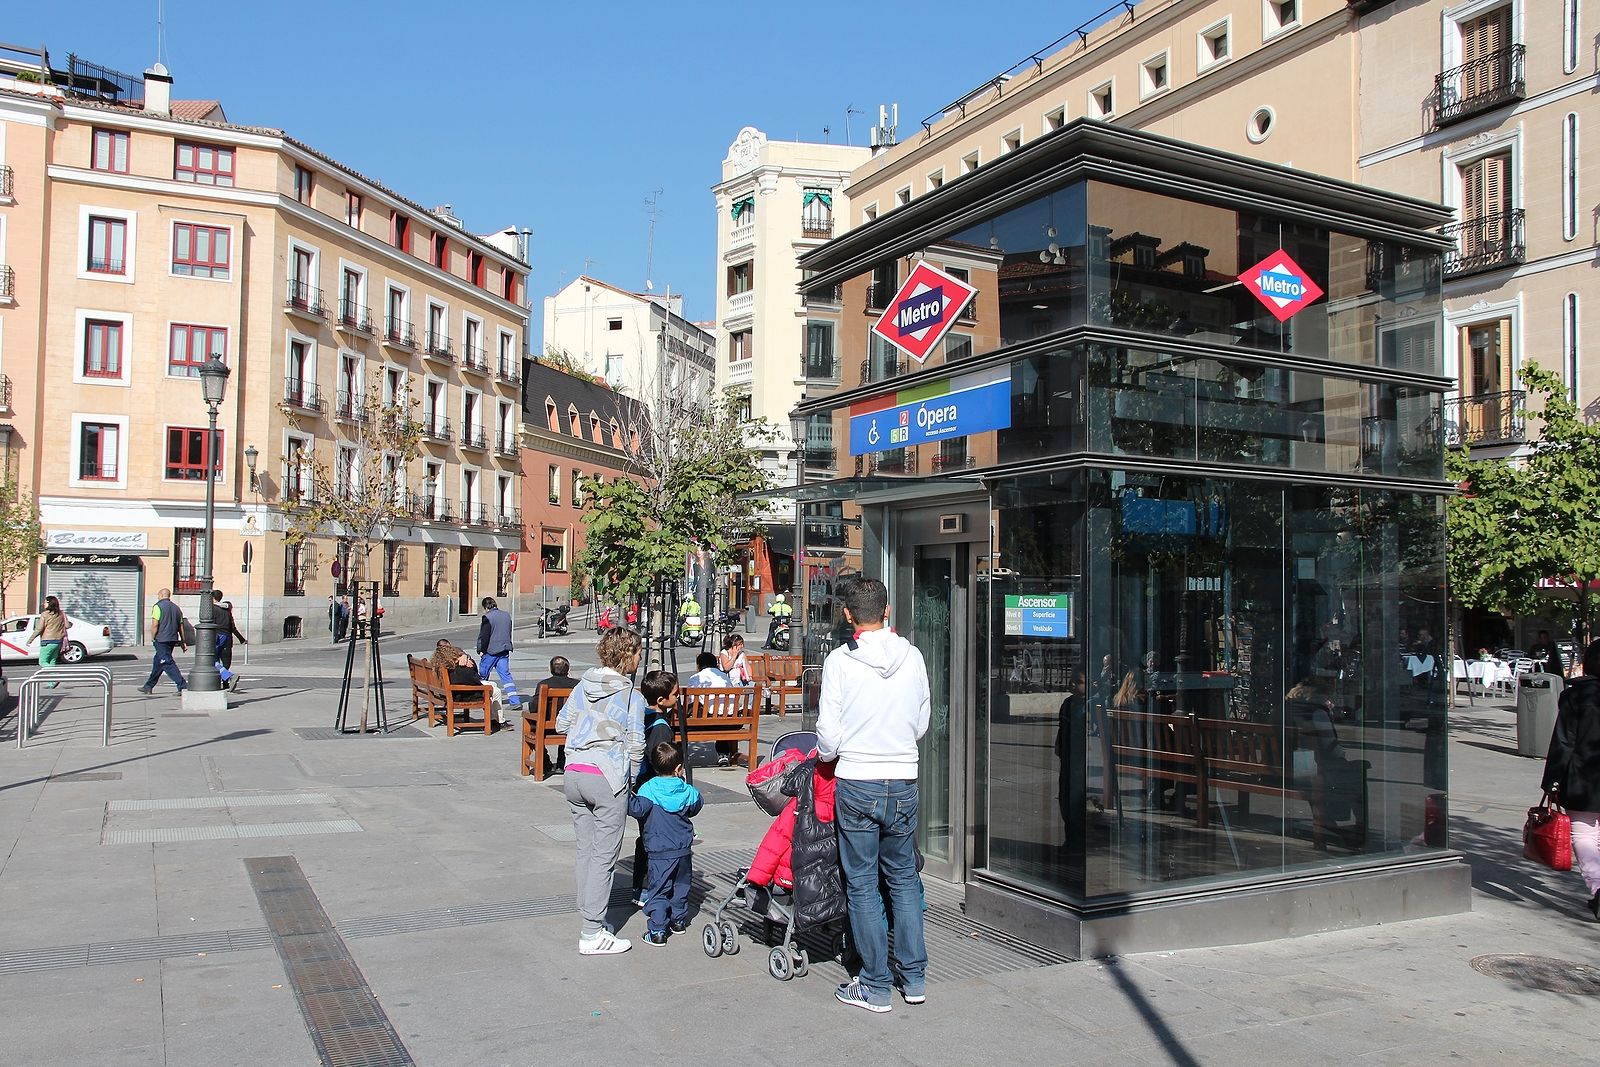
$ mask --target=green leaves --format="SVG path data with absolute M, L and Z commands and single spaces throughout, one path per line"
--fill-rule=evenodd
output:
M 40 516 L 36 501 L 7 478 L 0 486 L 0 614 L 5 614 L 5 591 L 15 579 L 30 570 L 45 547 Z

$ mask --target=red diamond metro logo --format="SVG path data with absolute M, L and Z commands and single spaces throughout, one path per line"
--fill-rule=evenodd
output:
M 921 364 L 949 331 L 958 316 L 978 291 L 965 282 L 923 261 L 919 261 L 895 296 L 871 328 L 872 332 L 904 351 Z
M 1238 280 L 1282 323 L 1322 296 L 1324 292 L 1284 250 L 1279 249 L 1240 275 Z

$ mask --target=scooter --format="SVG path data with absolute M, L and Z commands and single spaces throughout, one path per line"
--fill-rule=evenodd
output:
M 779 619 L 774 621 L 765 646 L 770 649 L 786 652 L 790 650 L 791 642 L 791 625 L 789 619 Z
M 571 610 L 568 604 L 555 609 L 543 609 L 541 617 L 538 621 L 538 635 L 541 639 L 550 636 L 565 636 L 569 633 L 568 616 Z
M 703 639 L 703 624 L 701 616 L 695 615 L 683 618 L 678 637 L 680 644 L 685 647 L 700 645 Z

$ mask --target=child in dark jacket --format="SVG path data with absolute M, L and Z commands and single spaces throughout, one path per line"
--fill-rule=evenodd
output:
M 634 786 L 636 793 L 655 773 L 650 756 L 658 744 L 673 741 L 676 727 L 676 712 L 680 691 L 678 679 L 672 672 L 658 670 L 647 673 L 641 682 L 640 691 L 650 708 L 644 719 L 645 737 L 644 756 L 636 776 Z M 645 904 L 644 888 L 647 865 L 647 854 L 642 831 L 636 842 L 632 878 L 632 904 L 641 907 Z
M 645 892 L 647 922 L 646 945 L 663 946 L 671 933 L 688 930 L 687 900 L 692 874 L 693 817 L 702 809 L 702 799 L 697 790 L 683 779 L 683 757 L 677 745 L 665 741 L 648 750 L 656 774 L 629 799 L 628 813 L 640 821 L 641 835 L 648 858 Z

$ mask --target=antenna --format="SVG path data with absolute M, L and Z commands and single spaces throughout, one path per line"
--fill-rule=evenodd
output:
M 164 64 L 166 59 L 164 40 L 164 0 L 157 0 L 157 62 Z
M 878 125 L 871 131 L 870 146 L 875 152 L 891 147 L 897 143 L 898 111 L 898 103 L 887 107 L 881 104 L 878 110 Z
M 653 249 L 657 220 L 660 212 L 659 199 L 663 194 L 663 189 L 657 188 L 650 193 L 645 199 L 646 209 L 650 219 L 647 244 L 647 263 L 645 275 L 645 288 L 647 292 L 653 291 Z
M 846 141 L 846 145 L 851 145 L 850 118 L 850 114 L 864 114 L 863 109 L 856 108 L 852 105 L 847 105 L 845 112 L 846 132 L 845 130 Z

